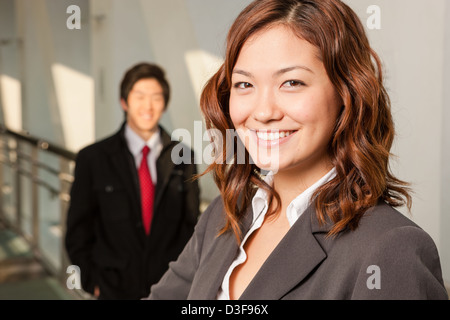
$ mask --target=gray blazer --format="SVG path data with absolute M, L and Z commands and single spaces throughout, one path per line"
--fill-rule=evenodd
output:
M 315 212 L 314 206 L 310 206 L 291 228 L 267 259 L 241 296 L 241 300 L 319 299 L 449 299 L 443 283 L 439 256 L 435 244 L 429 235 L 409 219 L 385 203 L 381 201 L 378 205 L 366 212 L 355 231 L 344 231 L 334 238 L 326 237 L 326 233 L 330 230 L 331 224 L 319 225 Z M 170 263 L 169 269 L 157 284 L 152 286 L 149 299 L 168 299 L 172 300 L 189 299 L 201 300 L 208 299 L 215 299 L 226 272 L 237 254 L 239 248 L 233 233 L 228 232 L 218 237 L 218 232 L 224 224 L 225 219 L 222 200 L 219 196 L 210 205 L 200 218 L 192 237 L 176 261 Z M 242 231 L 244 236 L 250 227 L 253 215 L 251 205 L 243 220 Z

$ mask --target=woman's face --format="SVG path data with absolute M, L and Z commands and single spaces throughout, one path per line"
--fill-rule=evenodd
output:
M 250 37 L 243 46 L 232 74 L 232 88 L 230 94 L 230 116 L 240 138 L 249 152 L 255 164 L 260 168 L 277 172 L 296 170 L 323 170 L 330 167 L 330 159 L 327 151 L 327 147 L 332 136 L 341 103 L 320 59 L 318 49 L 308 42 L 297 37 L 289 28 L 279 25 L 261 31 Z

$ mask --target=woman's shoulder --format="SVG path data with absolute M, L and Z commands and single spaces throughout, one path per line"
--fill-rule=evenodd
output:
M 356 229 L 352 231 L 348 230 L 341 235 L 338 247 L 346 247 L 351 246 L 356 260 L 367 259 L 371 261 L 383 261 L 388 262 L 397 261 L 410 261 L 416 259 L 420 260 L 426 264 L 434 264 L 439 258 L 437 247 L 434 241 L 430 235 L 406 215 L 384 202 L 379 202 L 376 206 L 368 210 L 360 220 Z
M 359 226 L 355 231 L 355 235 L 370 246 L 369 252 L 386 256 L 387 253 L 390 252 L 398 257 L 409 251 L 407 250 L 415 251 L 419 250 L 423 253 L 427 252 L 438 255 L 435 243 L 431 236 L 408 216 L 402 213 L 391 206 L 384 202 L 379 202 L 376 206 L 366 212 L 360 222 Z
M 417 224 L 411 218 L 384 202 L 380 201 L 377 205 L 367 211 L 360 220 L 358 226 L 354 231 L 346 232 L 350 241 L 357 243 L 362 250 L 366 254 L 370 253 L 375 254 L 389 251 L 400 256 L 408 251 L 407 248 L 415 252 L 415 250 L 433 252 L 433 254 L 437 254 L 435 242 L 429 234 Z
M 424 232 L 421 227 L 416 224 L 412 219 L 412 215 L 409 217 L 383 201 L 379 201 L 377 205 L 369 209 L 362 217 L 356 230 L 357 232 L 372 235 L 379 235 L 400 228 L 405 228 L 413 230 L 421 230 Z
M 218 232 L 225 222 L 225 215 L 224 204 L 221 196 L 219 195 L 210 202 L 205 211 L 200 214 L 199 220 L 196 228 L 207 229 L 211 230 L 212 228 Z
M 367 211 L 356 230 L 349 233 L 349 240 L 353 245 L 355 255 L 362 266 L 374 266 L 380 271 L 383 290 L 375 290 L 377 295 L 388 297 L 421 298 L 425 297 L 433 299 L 447 298 L 443 284 L 442 273 L 437 247 L 431 236 L 408 217 L 386 203 L 381 203 Z M 423 288 L 422 292 L 418 292 L 416 288 Z M 362 275 L 366 275 L 365 268 Z M 424 288 L 423 283 L 428 284 Z
M 219 195 L 214 198 L 214 199 L 210 201 L 205 210 L 201 215 L 201 217 L 208 217 L 208 219 L 212 216 L 217 217 L 215 216 L 220 216 L 224 211 L 224 204 L 221 196 Z

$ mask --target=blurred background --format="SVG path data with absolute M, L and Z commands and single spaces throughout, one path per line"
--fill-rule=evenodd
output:
M 232 22 L 251 0 L 0 0 L 0 299 L 90 299 L 82 290 L 69 288 L 67 282 L 73 274 L 67 270 L 68 262 L 62 243 L 70 187 L 76 154 L 81 148 L 115 132 L 124 119 L 119 102 L 119 85 L 125 71 L 134 64 L 144 61 L 157 63 L 165 69 L 173 94 L 162 124 L 169 132 L 186 128 L 192 137 L 183 140 L 195 150 L 200 172 L 208 166 L 202 156 L 206 141 L 201 144 L 204 127 L 199 109 L 199 99 L 202 87 L 223 61 L 226 34 Z M 418 0 L 346 0 L 362 20 L 372 45 L 383 61 L 387 89 L 390 94 L 397 135 L 393 151 L 392 170 L 399 178 L 411 182 L 414 192 L 411 216 L 404 208 L 399 209 L 431 235 L 439 250 L 445 281 L 450 284 L 450 9 L 449 0 L 434 0 L 426 3 Z M 209 174 L 200 179 L 202 209 L 219 193 Z

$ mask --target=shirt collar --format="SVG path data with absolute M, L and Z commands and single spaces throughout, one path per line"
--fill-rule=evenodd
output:
M 286 213 L 289 222 L 291 226 L 294 224 L 301 215 L 308 207 L 311 203 L 314 192 L 320 187 L 329 181 L 333 179 L 336 175 L 336 171 L 334 166 L 330 171 L 312 185 L 307 189 L 296 197 L 289 205 Z
M 131 153 L 135 157 L 139 155 L 146 144 L 152 152 L 160 149 L 161 143 L 162 145 L 161 139 L 160 128 L 153 134 L 149 140 L 145 141 L 126 124 L 124 133 L 126 141 Z
M 312 195 L 318 188 L 334 178 L 336 175 L 336 171 L 334 167 L 331 170 L 307 189 L 296 197 L 294 200 L 293 199 L 287 208 L 286 214 L 291 227 L 303 213 L 307 208 L 310 204 Z M 253 218 L 254 223 L 261 214 L 265 215 L 267 211 L 268 207 L 268 196 L 267 192 L 263 188 L 259 188 L 255 194 L 252 200 Z M 273 183 L 273 173 L 269 172 L 267 176 L 265 176 L 264 180 L 267 184 L 272 185 Z
M 260 215 L 260 214 L 264 214 L 264 216 L 267 211 L 268 207 L 268 196 L 267 192 L 263 189 L 259 188 L 255 194 L 252 200 L 253 218 L 253 223 L 255 222 Z M 267 184 L 271 186 L 273 183 L 273 172 L 269 172 L 263 179 Z

